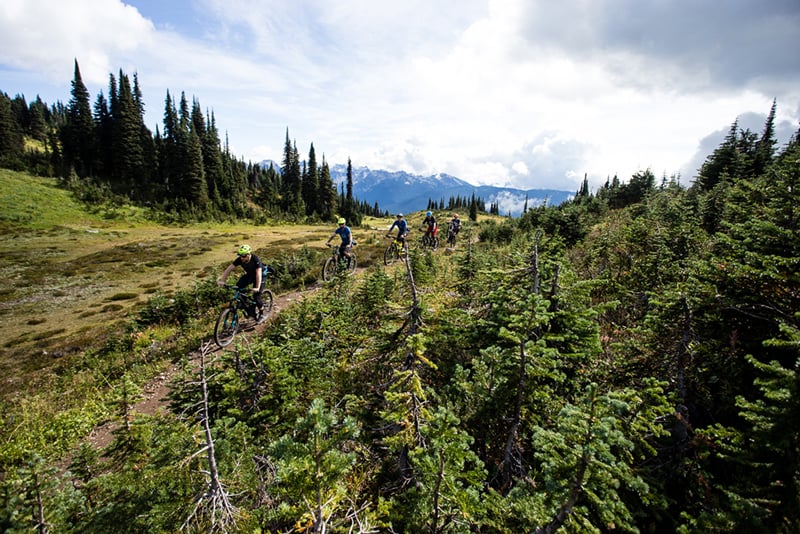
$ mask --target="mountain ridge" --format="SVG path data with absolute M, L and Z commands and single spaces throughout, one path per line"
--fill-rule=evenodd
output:
M 391 213 L 420 211 L 427 208 L 429 199 L 434 201 L 447 203 L 451 197 L 471 198 L 473 194 L 484 201 L 488 207 L 491 203 L 497 203 L 500 214 L 516 216 L 521 214 L 526 205 L 530 208 L 545 204 L 558 205 L 574 196 L 574 192 L 554 189 L 521 189 L 509 187 L 482 185 L 475 185 L 457 177 L 444 173 L 429 175 L 418 175 L 402 171 L 377 170 L 362 166 L 352 168 L 353 192 L 355 197 L 370 204 L 377 203 L 380 209 Z M 331 178 L 340 192 L 347 179 L 347 166 L 343 164 L 335 164 L 330 169 Z M 274 160 L 263 160 L 260 165 L 268 168 L 271 163 L 278 171 L 280 167 Z

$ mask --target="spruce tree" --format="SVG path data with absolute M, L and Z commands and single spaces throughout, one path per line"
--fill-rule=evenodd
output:
M 22 132 L 12 112 L 10 98 L 4 93 L 0 93 L 0 165 L 9 168 L 17 168 L 21 165 L 20 158 L 22 154 L 24 145 Z
M 73 169 L 79 177 L 85 177 L 93 175 L 93 165 L 95 156 L 94 135 L 94 124 L 91 109 L 89 93 L 82 80 L 77 58 L 74 62 L 74 77 L 72 83 L 71 97 L 67 109 L 67 119 L 60 133 L 65 168 L 62 171 L 65 178 L 69 173 Z
M 321 213 L 320 205 L 319 184 L 319 170 L 317 165 L 316 156 L 313 143 L 312 142 L 309 151 L 307 167 L 303 176 L 302 191 L 302 195 L 306 210 L 306 215 L 309 216 Z
M 319 190 L 320 216 L 323 221 L 332 221 L 336 215 L 337 201 L 337 194 L 335 185 L 330 174 L 330 168 L 323 154 L 322 166 L 320 171 Z
M 98 142 L 97 161 L 97 169 L 98 175 L 108 180 L 112 173 L 114 168 L 113 143 L 113 120 L 108 103 L 101 90 L 96 99 L 94 109 L 95 133 Z
M 114 171 L 111 184 L 114 190 L 132 197 L 137 193 L 144 193 L 148 191 L 149 184 L 140 182 L 145 170 L 144 154 L 141 141 L 141 122 L 139 105 L 136 101 L 133 90 L 127 75 L 120 71 L 116 106 L 112 111 L 112 150 L 114 161 Z

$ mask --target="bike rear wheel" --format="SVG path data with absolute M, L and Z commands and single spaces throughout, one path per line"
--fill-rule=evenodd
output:
M 239 328 L 238 315 L 238 311 L 234 308 L 229 307 L 222 310 L 215 325 L 214 336 L 216 342 L 220 347 L 224 347 L 230 344 L 233 340 Z

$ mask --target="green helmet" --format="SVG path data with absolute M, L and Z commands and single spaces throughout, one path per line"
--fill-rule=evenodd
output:
M 345 218 L 341 218 L 341 216 L 338 220 L 338 224 L 340 224 L 341 225 L 346 223 L 346 222 Z
M 250 246 L 246 244 L 244 244 L 239 247 L 238 251 L 238 255 L 242 256 L 244 255 L 251 254 L 252 250 Z

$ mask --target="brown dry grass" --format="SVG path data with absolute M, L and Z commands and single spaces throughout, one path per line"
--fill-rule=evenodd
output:
M 20 380 L 23 374 L 51 367 L 60 357 L 103 343 L 103 338 L 122 324 L 130 313 L 156 293 L 170 294 L 218 273 L 232 260 L 239 243 L 248 242 L 265 261 L 282 251 L 308 246 L 321 250 L 334 225 L 296 225 L 256 226 L 249 224 L 198 224 L 186 226 L 164 226 L 146 222 L 134 208 L 118 209 L 111 218 L 108 213 L 90 213 L 53 181 L 0 170 L 0 316 L 0 375 L 7 386 Z M 355 237 L 363 244 L 378 244 L 380 231 L 354 229 Z M 372 261 L 378 253 L 359 246 L 363 265 Z M 388 221 L 370 221 L 372 225 L 385 228 Z

